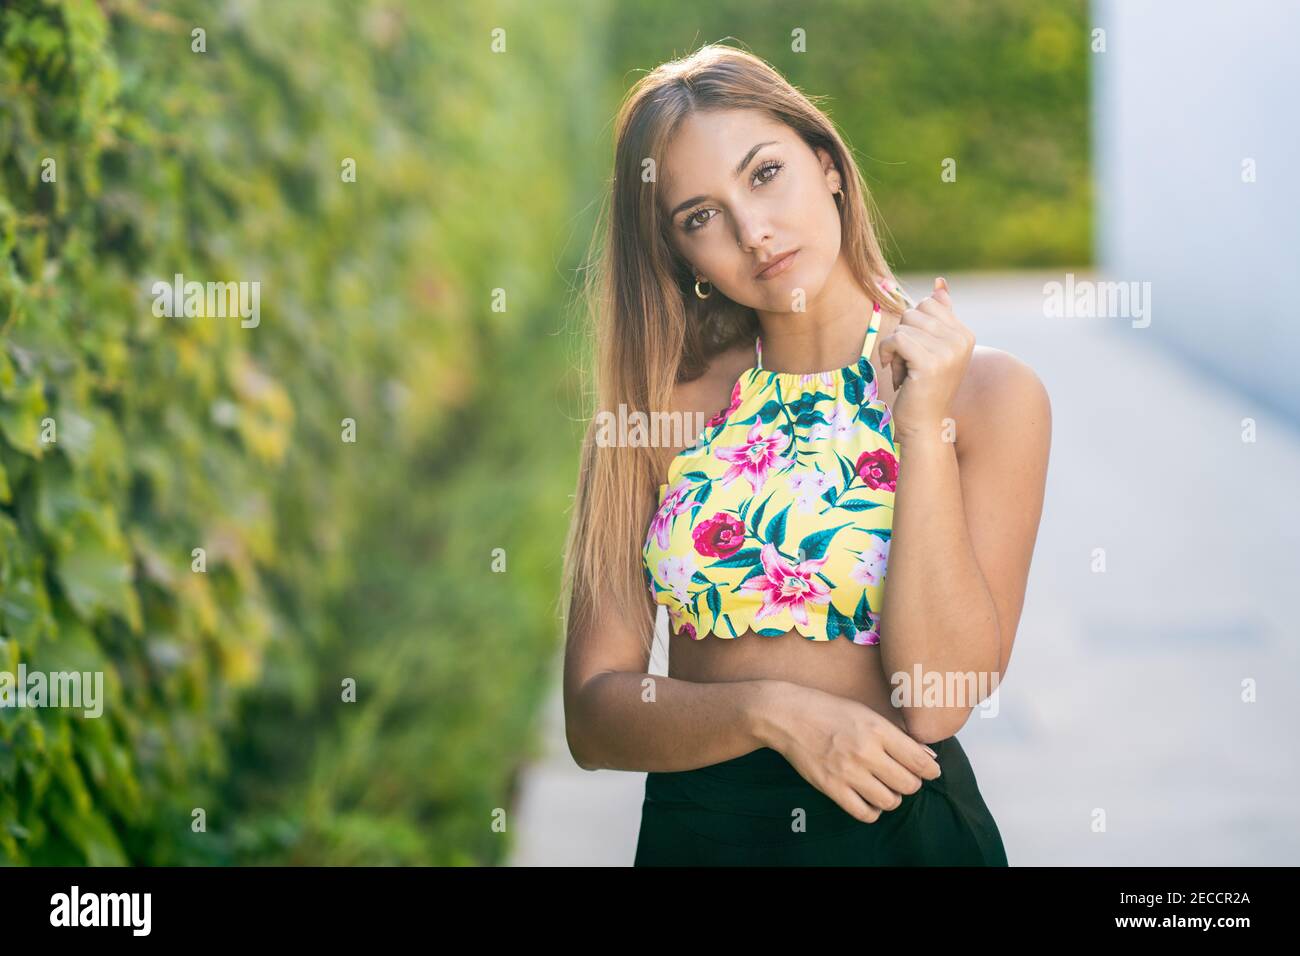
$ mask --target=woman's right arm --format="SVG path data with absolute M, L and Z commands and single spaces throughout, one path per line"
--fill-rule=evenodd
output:
M 568 723 L 570 749 L 579 765 L 587 770 L 604 769 L 650 771 L 684 771 L 725 761 L 767 745 L 762 729 L 773 709 L 766 702 L 778 681 L 752 680 L 721 683 L 698 683 L 641 672 L 607 672 L 595 675 L 577 693 Z
M 888 719 L 859 702 L 786 681 L 774 679 L 697 683 L 648 673 L 649 652 L 641 638 L 624 623 L 608 615 L 589 630 L 572 633 L 567 640 L 564 665 L 564 704 L 567 742 L 574 760 L 584 769 L 673 772 L 694 769 L 737 757 L 763 746 L 779 751 L 801 775 L 860 821 L 872 822 L 901 803 L 901 795 L 918 791 L 924 779 L 935 779 L 941 771 L 931 752 Z
M 564 705 L 567 742 L 574 760 L 586 770 L 669 771 L 689 770 L 734 758 L 767 745 L 779 731 L 776 724 L 784 710 L 780 698 L 792 685 L 773 680 L 751 680 L 721 683 L 697 683 L 649 673 L 649 654 L 641 636 L 609 614 L 589 630 L 569 635 L 564 659 Z

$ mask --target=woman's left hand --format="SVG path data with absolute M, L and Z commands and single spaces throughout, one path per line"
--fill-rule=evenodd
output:
M 975 343 L 975 336 L 953 313 L 945 279 L 935 278 L 934 293 L 904 312 L 897 328 L 880 342 L 880 362 L 891 369 L 896 395 L 891 407 L 894 436 L 900 443 L 915 435 L 940 436 L 953 399 L 967 369 Z

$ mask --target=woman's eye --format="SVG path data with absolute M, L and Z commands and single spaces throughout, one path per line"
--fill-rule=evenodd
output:
M 765 163 L 755 171 L 754 177 L 759 180 L 757 184 L 761 185 L 774 179 L 776 174 L 784 166 L 782 162 L 772 160 Z M 682 223 L 688 232 L 697 230 L 708 222 L 711 216 L 695 224 L 698 217 L 710 210 L 701 209 L 685 218 Z M 761 178 L 764 172 L 771 170 L 772 175 Z
M 765 171 L 769 169 L 773 171 L 773 175 L 761 180 L 760 184 L 771 181 L 775 176 L 775 172 L 782 168 L 783 163 L 776 161 L 770 161 L 759 167 L 755 172 L 755 177 L 759 176 Z
M 706 209 L 702 209 L 687 217 L 684 223 L 688 231 L 693 231 L 703 226 L 707 221 L 707 219 L 702 221 L 697 225 L 693 224 L 699 215 L 709 211 Z

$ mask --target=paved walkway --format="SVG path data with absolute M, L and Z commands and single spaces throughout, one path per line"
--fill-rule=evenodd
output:
M 1061 273 L 947 276 L 957 313 L 984 344 L 1012 352 L 1035 368 L 1052 397 L 1054 427 L 1046 501 L 1017 642 L 993 718 L 975 711 L 960 734 L 1014 865 L 1297 865 L 1300 857 L 1300 750 L 1293 737 L 1300 726 L 1300 629 L 1290 600 L 1300 588 L 1300 423 L 1280 419 L 1204 373 L 1164 353 L 1154 335 L 1124 319 L 1043 318 L 1043 282 L 1064 277 Z M 528 772 L 515 814 L 513 865 L 629 865 L 633 856 L 645 773 L 580 770 L 565 747 L 557 660 L 554 695 L 545 715 L 548 754 Z M 903 275 L 910 293 L 927 295 L 932 278 Z M 665 673 L 663 618 L 651 670 Z M 1242 442 L 1242 418 L 1256 419 L 1256 442 Z M 1091 570 L 1096 548 L 1105 549 L 1105 573 Z M 1254 685 L 1255 702 L 1242 700 L 1246 685 Z M 1104 833 L 1093 829 L 1104 813 Z

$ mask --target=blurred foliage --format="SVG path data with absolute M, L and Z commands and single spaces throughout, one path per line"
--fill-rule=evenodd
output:
M 104 864 L 226 862 L 496 863 L 511 836 L 492 830 L 494 808 L 507 808 L 557 645 L 551 610 L 564 498 L 562 452 L 535 423 L 538 392 L 509 388 L 549 353 L 533 341 L 561 282 L 551 258 L 575 172 L 554 159 L 519 164 L 521 138 L 545 139 L 581 81 L 561 36 L 489 56 L 491 16 L 460 5 L 360 3 L 23 2 L 0 9 L 0 670 L 102 670 L 107 698 L 101 719 L 55 708 L 0 708 L 0 862 Z M 188 280 L 260 282 L 260 325 L 244 329 L 237 318 L 154 316 L 151 285 L 179 273 Z M 492 573 L 493 548 L 505 549 L 507 573 Z M 206 573 L 191 570 L 192 549 L 206 549 Z M 344 679 L 357 681 L 357 704 L 342 702 Z M 207 832 L 191 832 L 193 809 L 205 809 Z M 356 443 L 343 441 L 343 419 L 356 420 Z M 492 290 L 505 289 L 506 309 L 494 312 Z M 356 160 L 356 182 L 343 179 L 344 159 Z
M 801 90 L 826 97 L 820 102 L 854 152 L 882 215 L 886 256 L 898 271 L 941 271 L 1088 264 L 1092 261 L 1088 63 L 1091 26 L 1085 0 L 818 0 L 789 6 L 720 0 L 709 3 L 618 3 L 610 35 L 612 71 L 605 94 L 614 103 L 637 74 L 663 60 L 682 55 L 707 42 L 727 42 L 762 56 Z M 956 160 L 956 181 L 942 181 L 943 161 Z M 797 30 L 806 49 L 794 51 Z
M 903 270 L 1087 262 L 1086 33 L 1082 2 L 811 2 L 781 21 L 760 5 L 732 3 L 429 4 L 394 0 L 246 0 L 217 6 L 193 0 L 12 0 L 0 6 L 0 669 L 103 671 L 107 698 L 101 719 L 58 708 L 0 708 L 0 863 L 493 864 L 505 859 L 519 766 L 536 752 L 537 712 L 554 685 L 559 636 L 553 610 L 583 411 L 572 340 L 556 334 L 575 312 L 573 276 L 608 177 L 610 118 L 635 73 L 708 40 L 734 36 L 810 91 L 835 91 L 830 113 L 860 153 Z M 151 285 L 180 273 L 188 280 L 261 283 L 261 324 L 244 329 L 237 318 L 154 316 Z M 793 28 L 808 30 L 809 53 L 788 53 Z M 944 156 L 958 159 L 957 183 L 939 181 Z M 206 811 L 206 833 L 191 830 L 194 809 Z M 193 549 L 205 549 L 206 572 L 192 571 Z M 345 680 L 356 680 L 357 703 L 342 701 Z M 343 441 L 343 420 L 355 420 L 356 442 Z

